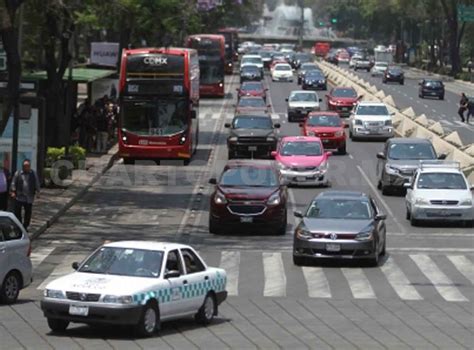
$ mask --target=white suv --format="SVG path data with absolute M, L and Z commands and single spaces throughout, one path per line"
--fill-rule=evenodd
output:
M 394 131 L 392 123 L 392 117 L 393 113 L 390 113 L 384 103 L 363 101 L 358 103 L 351 114 L 349 125 L 349 134 L 351 139 L 368 138 L 375 138 L 385 140 L 394 136 Z
M 261 56 L 259 55 L 255 55 L 247 54 L 243 56 L 241 60 L 240 65 L 241 68 L 247 65 L 256 65 L 259 69 L 263 70 L 264 66 L 264 64 Z
M 472 191 L 474 187 L 468 183 L 457 162 L 429 161 L 421 161 L 411 183 L 406 183 L 407 192 L 406 197 L 406 218 L 411 221 L 412 226 L 416 226 L 420 220 L 458 221 L 466 224 L 466 226 L 471 226 L 473 218 L 473 204 Z
M 31 249 L 29 237 L 26 231 L 13 213 L 0 211 L 0 302 L 7 304 L 12 304 L 17 300 L 20 290 L 28 286 L 32 280 L 32 266 L 30 258 Z

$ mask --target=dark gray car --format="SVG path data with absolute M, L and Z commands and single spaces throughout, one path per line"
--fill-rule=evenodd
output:
M 293 258 L 294 265 L 304 265 L 309 258 L 363 259 L 367 260 L 374 266 L 378 265 L 380 256 L 386 254 L 386 230 L 385 221 L 386 215 L 382 214 L 374 200 L 368 195 L 360 192 L 338 191 L 326 191 L 315 197 L 304 214 L 300 212 L 295 212 L 295 216 L 302 219 L 295 231 L 294 239 Z
M 415 171 L 418 168 L 420 160 L 426 160 L 443 159 L 447 156 L 443 155 L 437 156 L 436 152 L 430 140 L 418 138 L 393 138 L 386 141 L 383 151 L 377 154 L 378 159 L 376 172 L 378 179 L 378 186 L 385 196 L 395 189 L 402 190 L 405 182 L 410 182 Z

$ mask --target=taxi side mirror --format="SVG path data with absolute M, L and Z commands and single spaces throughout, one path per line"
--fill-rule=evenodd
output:
M 72 264 L 72 268 L 77 271 L 79 267 L 79 263 L 77 262 L 73 262 Z
M 271 153 L 271 157 L 274 158 L 277 156 L 277 152 L 276 151 L 272 151 Z
M 181 273 L 179 271 L 175 270 L 172 270 L 165 273 L 165 279 L 177 278 L 181 276 Z

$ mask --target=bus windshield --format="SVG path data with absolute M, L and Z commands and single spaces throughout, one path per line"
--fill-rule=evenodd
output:
M 170 136 L 185 131 L 188 125 L 186 109 L 187 103 L 185 99 L 157 99 L 146 101 L 140 100 L 124 101 L 121 108 L 122 118 L 122 128 L 129 132 L 139 135 L 143 135 Z

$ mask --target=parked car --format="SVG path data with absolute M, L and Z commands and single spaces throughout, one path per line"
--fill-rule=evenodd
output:
M 240 71 L 240 82 L 241 84 L 246 81 L 259 81 L 263 80 L 263 74 L 260 68 L 259 68 L 255 65 L 249 65 L 242 67 Z
M 427 79 L 423 79 L 419 84 L 419 94 L 418 94 L 420 98 L 431 97 L 436 97 L 441 100 L 443 100 L 445 95 L 445 90 L 444 83 L 440 80 Z
M 219 180 L 212 178 L 209 182 L 215 185 L 215 189 L 210 198 L 209 223 L 209 231 L 215 234 L 227 232 L 245 233 L 260 232 L 282 235 L 286 234 L 287 218 L 287 200 L 288 196 L 286 185 L 280 177 L 279 171 L 274 161 L 254 160 L 232 160 L 227 163 Z
M 297 90 L 291 92 L 289 97 L 286 99 L 287 107 L 288 121 L 291 122 L 296 121 L 294 120 L 300 121 L 304 120 L 309 112 L 316 111 L 320 111 L 320 104 L 321 100 L 315 91 Z
M 419 165 L 420 160 L 428 160 L 443 159 L 447 156 L 443 154 L 438 157 L 430 139 L 414 138 L 393 138 L 386 141 L 383 151 L 377 154 L 377 164 L 376 171 L 378 179 L 378 186 L 384 195 L 388 194 L 393 190 L 397 189 L 399 190 L 404 188 L 404 183 L 411 182 L 414 174 Z
M 258 113 L 269 114 L 271 105 L 267 105 L 263 98 L 258 96 L 242 96 L 238 101 L 236 106 L 235 104 L 235 114 L 252 113 Z
M 334 111 L 338 112 L 341 117 L 349 117 L 354 107 L 362 96 L 358 96 L 356 91 L 353 87 L 349 87 L 339 86 L 341 87 L 336 87 L 330 90 L 329 94 L 326 95 L 327 101 L 327 110 Z
M 22 225 L 13 213 L 0 211 L 0 303 L 11 304 L 16 302 L 21 289 L 26 288 L 32 281 L 32 266 L 30 258 L 31 250 L 31 246 L 28 234 Z
M 329 180 L 327 174 L 329 166 L 328 160 L 332 153 L 326 152 L 320 139 L 314 136 L 287 136 L 282 138 L 278 144 L 277 149 L 273 155 L 278 164 L 282 176 L 288 184 L 297 185 L 329 186 Z
M 386 215 L 381 212 L 374 199 L 369 195 L 360 192 L 326 191 L 315 197 L 305 212 L 295 212 L 295 216 L 302 220 L 295 229 L 293 249 L 293 261 L 295 265 L 303 265 L 310 259 L 320 258 L 331 259 L 365 259 L 375 266 L 379 265 L 379 257 L 386 254 L 386 227 L 385 223 Z
M 293 82 L 293 71 L 291 67 L 288 63 L 279 63 L 274 66 L 271 73 L 272 79 L 272 81 L 282 81 Z
M 280 123 L 273 124 L 272 120 L 270 115 L 250 114 L 252 115 L 237 115 L 233 118 L 232 123 L 226 123 L 225 127 L 231 129 L 227 140 L 228 152 L 228 159 L 239 157 L 260 158 L 258 157 L 271 158 L 271 152 L 276 149 L 277 140 L 277 136 L 275 129 L 280 128 Z
M 386 62 L 375 62 L 371 69 L 371 75 L 372 77 L 385 75 L 384 74 L 388 67 L 388 63 Z
M 303 63 L 299 69 L 297 75 L 297 80 L 298 84 L 301 84 L 304 74 L 308 71 L 317 70 L 317 71 L 321 71 L 321 70 L 315 63 L 309 62 L 307 63 Z
M 404 83 L 404 73 L 402 69 L 400 67 L 396 66 L 390 66 L 385 70 L 382 81 L 384 83 L 393 82 L 397 82 L 401 85 L 405 84 Z
M 430 161 L 421 161 L 419 167 L 415 173 L 411 182 L 404 184 L 408 191 L 405 198 L 406 206 L 406 219 L 410 220 L 412 226 L 415 226 L 424 221 L 431 223 L 440 221 L 451 222 L 458 222 L 463 223 L 466 227 L 471 227 L 473 222 L 473 199 L 472 192 L 474 189 L 474 184 L 469 184 L 458 162 Z
M 249 96 L 262 97 L 265 102 L 266 100 L 266 93 L 269 89 L 265 88 L 262 82 L 256 82 L 246 81 L 248 82 L 243 82 L 240 87 L 236 89 L 237 93 L 237 95 L 239 99 L 244 96 Z
M 361 138 L 373 138 L 386 140 L 394 136 L 394 131 L 392 121 L 392 113 L 390 113 L 384 103 L 364 101 L 358 103 L 351 114 L 349 125 L 349 135 L 352 140 L 357 140 Z
M 338 151 L 339 154 L 346 154 L 346 135 L 344 129 L 349 126 L 343 122 L 338 113 L 334 112 L 322 111 L 320 112 L 310 112 L 304 122 L 300 126 L 302 130 L 302 135 L 319 137 L 321 140 L 325 150 L 333 149 Z
M 208 267 L 202 259 L 192 247 L 181 244 L 144 241 L 119 241 L 101 246 L 81 263 L 73 263 L 72 267 L 75 271 L 47 284 L 41 306 L 50 328 L 54 332 L 64 332 L 70 322 L 94 325 L 106 324 L 132 327 L 139 336 L 152 336 L 160 327 L 160 322 L 192 316 L 200 323 L 209 324 L 218 312 L 218 306 L 227 298 L 225 269 Z
M 327 90 L 327 81 L 325 76 L 321 71 L 317 70 L 310 70 L 312 71 L 308 71 L 303 75 L 302 82 L 302 86 L 303 90 Z

